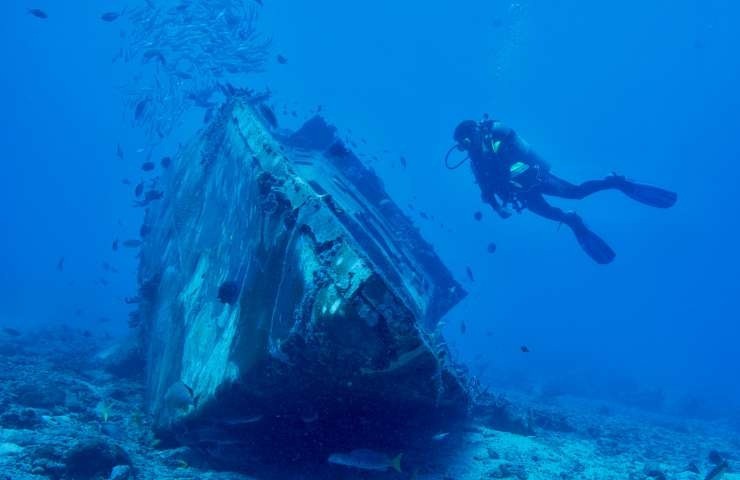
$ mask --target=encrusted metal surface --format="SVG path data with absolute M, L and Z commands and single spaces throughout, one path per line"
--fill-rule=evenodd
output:
M 149 402 L 160 429 L 196 419 L 237 417 L 257 413 L 297 414 L 308 408 L 330 412 L 344 401 L 364 405 L 392 405 L 397 411 L 465 407 L 468 393 L 446 362 L 434 328 L 440 317 L 465 294 L 415 228 L 386 194 L 379 179 L 334 137 L 334 130 L 317 117 L 291 136 L 274 135 L 265 106 L 237 98 L 223 107 L 217 120 L 176 159 L 164 183 L 165 199 L 148 209 L 145 222 L 152 227 L 142 251 L 140 270 L 142 333 L 148 345 Z M 228 282 L 236 290 L 233 303 L 219 301 L 219 288 Z M 176 396 L 178 382 L 186 387 Z

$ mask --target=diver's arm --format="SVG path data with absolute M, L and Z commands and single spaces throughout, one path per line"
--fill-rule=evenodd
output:
M 490 205 L 493 209 L 502 219 L 506 219 L 511 216 L 511 212 L 506 208 L 499 203 L 494 193 L 488 193 L 484 192 L 482 195 L 482 200 L 486 203 Z

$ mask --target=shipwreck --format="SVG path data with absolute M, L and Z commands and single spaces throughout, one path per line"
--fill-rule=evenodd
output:
M 438 330 L 439 319 L 466 295 L 414 225 L 388 195 L 379 179 L 337 136 L 334 128 L 317 116 L 292 133 L 278 129 L 271 109 L 254 97 L 245 94 L 226 101 L 215 121 L 179 153 L 161 180 L 164 197 L 147 208 L 145 222 L 151 229 L 141 249 L 139 276 L 141 298 L 138 331 L 145 347 L 148 402 L 158 434 L 179 442 L 221 449 L 227 440 L 258 448 L 294 448 L 303 456 L 313 448 L 327 455 L 335 445 L 401 443 L 420 431 L 465 415 L 471 404 L 467 380 L 454 366 Z

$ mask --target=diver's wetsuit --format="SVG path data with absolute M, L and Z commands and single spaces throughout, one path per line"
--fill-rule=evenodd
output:
M 619 177 L 609 177 L 605 179 L 588 181 L 577 185 L 568 182 L 552 174 L 548 165 L 514 131 L 499 122 L 488 121 L 482 123 L 480 143 L 469 150 L 473 172 L 481 189 L 483 200 L 500 213 L 502 207 L 497 200 L 497 195 L 504 204 L 511 203 L 519 210 L 525 208 L 543 217 L 568 224 L 577 221 L 577 217 L 549 204 L 542 195 L 547 195 L 570 199 L 581 199 L 598 191 L 620 188 Z M 531 168 L 519 177 L 512 178 L 511 167 L 519 161 Z
M 578 185 L 574 185 L 548 172 L 543 177 L 540 184 L 528 192 L 518 195 L 518 199 L 532 212 L 547 218 L 566 223 L 573 218 L 573 214 L 566 213 L 562 209 L 552 206 L 544 199 L 543 195 L 547 195 L 570 199 L 582 199 L 596 192 L 611 189 L 618 189 L 618 183 L 610 178 L 586 181 Z

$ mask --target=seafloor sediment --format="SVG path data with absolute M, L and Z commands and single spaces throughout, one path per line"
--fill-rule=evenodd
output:
M 326 458 L 304 458 L 299 462 L 277 455 L 269 464 L 242 458 L 242 472 L 217 471 L 209 459 L 211 454 L 229 455 L 228 444 L 210 446 L 218 451 L 164 444 L 151 434 L 151 420 L 144 410 L 144 381 L 138 377 L 125 378 L 106 371 L 99 355 L 110 343 L 109 339 L 69 328 L 59 328 L 0 339 L 0 480 L 84 479 L 246 479 L 407 479 L 472 480 L 499 478 L 542 480 L 563 479 L 645 480 L 656 479 L 702 480 L 713 467 L 710 454 L 713 450 L 728 460 L 731 469 L 740 462 L 740 432 L 726 423 L 685 419 L 627 409 L 597 401 L 562 397 L 545 405 L 534 399 L 516 397 L 519 406 L 536 413 L 533 435 L 520 435 L 492 430 L 472 419 L 439 440 L 430 439 L 403 449 L 402 473 L 357 471 L 326 463 Z M 720 477 L 724 480 L 739 480 L 740 474 L 729 472 Z M 348 443 L 346 450 L 365 447 Z

